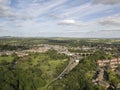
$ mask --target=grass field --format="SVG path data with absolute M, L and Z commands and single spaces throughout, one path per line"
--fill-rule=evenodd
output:
M 16 69 L 19 68 L 25 71 L 29 70 L 30 68 L 32 69 L 37 68 L 35 69 L 40 69 L 42 73 L 39 79 L 39 83 L 47 82 L 46 83 L 45 85 L 38 84 L 41 85 L 37 90 L 45 90 L 46 86 L 58 76 L 56 75 L 61 74 L 59 73 L 61 72 L 57 73 L 57 71 L 56 71 L 58 67 L 63 67 L 64 70 L 63 64 L 64 66 L 68 61 L 67 57 L 66 59 L 60 59 L 54 60 L 56 59 L 51 59 L 49 55 L 45 54 L 35 53 L 31 53 L 30 55 L 23 57 L 19 58 L 19 60 L 18 60 L 16 65 Z M 10 62 L 14 59 L 13 58 L 12 56 L 9 56 L 5 57 L 0 57 L 0 62 L 1 60 L 5 60 L 9 62 Z
M 0 56 L 0 62 L 4 61 L 8 62 L 12 62 L 14 58 L 14 56 L 13 58 L 10 54 L 9 56 Z

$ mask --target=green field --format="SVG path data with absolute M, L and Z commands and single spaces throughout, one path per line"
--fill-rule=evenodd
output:
M 12 89 L 11 90 L 15 89 L 10 85 L 14 83 L 15 84 L 16 84 L 15 82 L 19 81 L 19 87 L 15 87 L 17 88 L 21 88 L 20 90 L 24 89 L 27 90 L 32 90 L 37 88 L 37 90 L 45 90 L 46 86 L 53 80 L 57 77 L 58 74 L 60 74 L 60 71 L 62 71 L 67 64 L 68 63 L 68 59 L 62 57 L 62 59 L 58 58 L 58 59 L 54 59 L 54 57 L 51 58 L 49 54 L 49 53 L 40 54 L 38 53 L 32 53 L 29 55 L 24 57 L 18 58 L 19 59 L 14 61 L 14 57 L 10 56 L 1 56 L 0 59 L 0 67 L 1 71 L 0 72 L 1 76 L 0 79 L 6 79 L 6 81 L 5 82 L 1 81 L 2 84 L 3 82 L 3 86 L 5 84 L 8 79 L 10 83 L 8 83 L 4 88 L 0 83 L 0 89 L 3 90 L 8 90 L 6 89 L 10 88 Z M 17 63 L 13 69 L 14 62 L 18 62 Z M 57 54 L 58 56 L 61 54 L 54 53 L 56 58 Z M 8 74 L 6 78 L 6 76 L 2 76 L 2 74 Z M 13 78 L 12 80 L 10 79 Z M 32 87 L 34 88 L 30 88 L 31 87 Z M 60 70 L 58 69 L 62 69 Z M 20 84 L 21 83 L 23 84 Z
M 10 55 L 8 56 L 0 56 L 0 62 L 4 61 L 8 62 L 12 62 L 14 58 L 14 57 Z

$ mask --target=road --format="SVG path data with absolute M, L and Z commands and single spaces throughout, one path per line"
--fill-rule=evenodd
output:
M 79 62 L 76 62 L 76 60 L 79 60 L 77 59 L 78 58 L 78 56 L 74 56 L 73 58 L 70 59 L 69 63 L 63 71 L 62 73 L 58 75 L 59 76 L 48 84 L 48 86 L 46 87 L 46 90 L 48 89 L 49 86 L 57 80 L 61 79 L 80 63 Z M 79 58 L 80 59 L 80 58 Z M 80 61 L 80 60 L 79 61 Z

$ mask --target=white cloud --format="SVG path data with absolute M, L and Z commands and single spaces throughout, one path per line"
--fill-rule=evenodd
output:
M 71 25 L 78 26 L 84 26 L 88 24 L 83 22 L 82 22 L 71 19 L 64 19 L 66 20 L 62 20 L 57 23 L 59 25 L 66 25 L 73 26 Z
M 10 0 L 0 0 L 0 4 L 3 4 L 10 3 Z
M 99 4 L 100 5 L 96 4 L 98 5 L 94 4 L 94 5 L 90 3 L 85 3 L 87 4 L 78 5 L 80 6 L 71 7 L 67 8 L 63 7 L 55 9 L 55 11 L 59 11 L 60 13 L 54 15 L 57 16 L 64 17 L 65 18 L 80 19 L 86 18 L 92 15 L 99 13 L 107 13 L 110 9 L 112 12 L 113 8 L 119 7 L 118 6 L 120 5 L 114 5 L 114 6 Z
M 19 2 L 18 7 L 21 9 L 17 12 L 16 13 L 17 15 L 25 17 L 24 16 L 25 14 L 26 18 L 28 14 L 30 16 L 28 17 L 37 18 L 39 16 L 40 16 L 46 13 L 51 10 L 51 9 L 56 7 L 56 6 L 60 5 L 68 0 L 56 0 L 58 1 L 53 0 L 47 1 L 42 1 L 44 2 L 40 1 L 43 3 L 36 2 L 39 0 L 35 0 L 31 2 L 27 2 L 24 0 L 25 1 L 18 0 Z
M 55 19 L 62 19 L 66 16 L 60 15 L 50 14 L 52 15 L 48 15 L 51 17 Z
M 11 7 L 9 5 L 11 1 L 12 0 L 0 0 L 0 18 L 7 18 L 13 16 L 13 13 L 11 11 Z
M 116 15 L 112 16 L 109 16 L 105 18 L 100 19 L 98 22 L 100 24 L 104 26 L 105 25 L 106 25 L 119 26 L 120 28 L 120 15 Z
M 58 23 L 58 24 L 63 25 L 73 25 L 77 24 L 75 20 L 63 20 L 59 22 Z
M 23 20 L 34 19 L 46 13 L 57 6 L 61 5 L 62 4 L 68 0 L 56 0 L 58 1 L 54 0 L 47 1 L 41 0 L 42 1 L 36 0 L 31 0 L 33 1 L 25 0 L 19 0 L 15 1 L 17 2 L 16 8 L 10 6 L 11 2 L 11 0 L 0 0 L 0 17 L 3 18 L 14 18 L 14 20 Z
M 95 4 L 116 4 L 120 3 L 120 0 L 92 0 L 92 3 Z

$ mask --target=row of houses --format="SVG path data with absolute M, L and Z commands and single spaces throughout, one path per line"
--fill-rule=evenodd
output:
M 98 68 L 92 81 L 95 85 L 100 85 L 104 87 L 106 89 L 104 90 L 108 90 L 107 89 L 110 85 L 106 80 L 105 76 L 104 78 L 105 73 L 104 69 L 100 68 Z
M 12 55 L 14 53 L 19 57 L 27 56 L 29 54 L 23 51 L 6 51 L 4 52 L 0 52 L 0 56 L 3 55 Z
M 90 57 L 91 53 L 71 53 L 71 52 L 69 52 L 68 47 L 65 47 L 65 46 L 60 46 L 60 45 L 48 45 L 48 44 L 40 44 L 39 46 L 35 46 L 32 48 L 27 50 L 23 50 L 21 51 L 21 50 L 20 51 L 18 50 L 18 51 L 4 51 L 4 52 L 0 52 L 0 55 L 3 55 L 3 54 L 10 55 L 15 52 L 20 57 L 28 55 L 29 52 L 39 52 L 39 53 L 43 53 L 49 50 L 49 49 L 53 49 L 56 50 L 58 53 L 65 54 L 69 56 L 73 56 L 73 55 L 88 56 L 89 55 Z M 76 49 L 79 49 L 79 47 L 77 47 Z M 75 47 L 74 47 L 75 48 Z
M 113 71 L 117 68 L 120 63 L 120 58 L 112 58 L 114 59 L 106 60 L 98 60 L 97 63 L 99 67 L 105 67 L 111 69 Z

